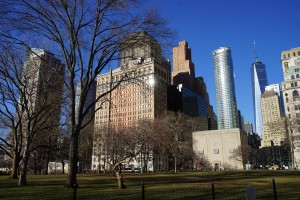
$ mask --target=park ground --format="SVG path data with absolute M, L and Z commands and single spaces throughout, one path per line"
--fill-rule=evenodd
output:
M 276 193 L 279 199 L 300 199 L 300 171 L 272 171 L 254 170 L 252 171 L 231 171 L 175 173 L 148 173 L 150 174 L 127 173 L 123 174 L 126 189 L 118 190 L 116 177 L 111 174 L 78 174 L 78 181 L 79 187 L 76 191 L 76 195 L 77 199 L 142 199 L 142 183 L 144 183 L 144 191 L 145 199 L 212 199 L 212 183 L 215 191 L 215 199 L 246 199 L 246 189 L 252 186 L 255 190 L 256 199 L 274 199 L 274 194 L 273 177 L 276 184 Z M 65 189 L 64 184 L 66 179 L 66 175 L 28 175 L 28 186 L 22 187 L 17 187 L 17 180 L 13 180 L 6 176 L 0 176 L 0 199 L 73 199 L 75 190 L 71 189 Z

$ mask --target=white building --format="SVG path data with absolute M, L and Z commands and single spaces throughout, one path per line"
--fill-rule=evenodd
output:
M 294 167 L 299 166 L 300 164 L 300 134 L 299 130 L 300 108 L 300 47 L 285 51 L 283 51 L 281 55 L 281 60 L 284 77 L 284 82 L 282 82 L 282 93 L 284 101 L 284 105 L 286 118 L 289 125 L 288 130 L 293 130 L 289 132 L 290 136 L 289 138 L 295 138 L 290 141 L 291 146 L 295 146 L 290 150 L 292 150 Z

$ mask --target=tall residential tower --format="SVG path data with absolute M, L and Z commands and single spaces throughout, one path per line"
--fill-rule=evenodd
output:
M 213 52 L 215 85 L 216 91 L 217 114 L 218 113 L 217 120 L 218 118 L 218 129 L 229 129 L 238 128 L 238 115 L 236 97 L 235 92 L 235 88 L 233 70 L 233 66 L 231 54 L 231 49 L 228 47 L 221 47 Z

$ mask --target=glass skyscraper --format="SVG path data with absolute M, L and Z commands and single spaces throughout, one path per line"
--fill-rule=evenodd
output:
M 260 137 L 262 134 L 262 121 L 261 108 L 260 99 L 261 95 L 265 90 L 265 86 L 269 85 L 268 84 L 265 66 L 262 62 L 257 61 L 252 64 L 251 71 L 252 90 L 253 100 L 254 117 L 255 121 L 255 131 Z
M 233 66 L 231 54 L 231 49 L 228 47 L 221 47 L 213 52 L 214 66 L 215 87 L 216 91 L 217 114 L 218 124 L 218 129 L 227 129 L 238 128 L 238 116 L 235 89 L 233 70 Z

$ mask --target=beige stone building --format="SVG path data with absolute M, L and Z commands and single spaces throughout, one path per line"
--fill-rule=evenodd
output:
M 122 65 L 118 68 L 107 73 L 99 75 L 97 79 L 97 87 L 96 98 L 107 92 L 121 82 L 121 84 L 111 93 L 100 99 L 96 105 L 95 122 L 95 129 L 99 129 L 102 127 L 112 126 L 118 128 L 132 126 L 136 125 L 142 119 L 153 120 L 161 113 L 167 109 L 167 88 L 171 81 L 171 69 L 170 62 L 163 58 L 158 44 L 155 40 L 150 38 L 151 43 L 140 43 L 137 49 L 127 49 L 123 53 L 124 59 L 121 61 Z M 100 163 L 99 156 L 99 149 L 94 138 L 94 144 L 92 160 L 92 169 L 97 170 Z M 149 171 L 153 170 L 149 164 Z M 103 163 L 101 163 L 101 168 L 103 169 Z M 137 163 L 132 163 L 132 165 L 137 165 Z
M 247 133 L 241 129 L 236 128 L 234 129 L 211 130 L 209 131 L 199 131 L 193 132 L 193 150 L 197 155 L 206 157 L 211 163 L 212 167 L 220 169 L 228 168 L 235 169 L 244 169 L 243 162 L 248 162 L 246 161 L 242 162 L 232 158 L 233 153 L 237 149 L 242 145 L 248 145 Z
M 284 118 L 281 110 L 281 106 L 279 97 L 276 92 L 272 91 L 267 91 L 262 94 L 261 97 L 261 104 L 262 120 L 263 124 L 261 148 L 262 147 L 276 146 L 280 146 L 285 142 L 286 138 L 285 119 L 286 118 Z
M 285 114 L 286 116 L 288 127 L 289 133 L 290 138 L 294 138 L 289 141 L 295 148 L 292 149 L 294 155 L 293 159 L 294 163 L 294 167 L 300 164 L 300 134 L 299 130 L 300 108 L 300 94 L 299 96 L 300 88 L 300 47 L 282 52 L 281 57 L 282 68 L 284 76 L 284 80 L 282 83 L 282 93 L 284 101 Z

